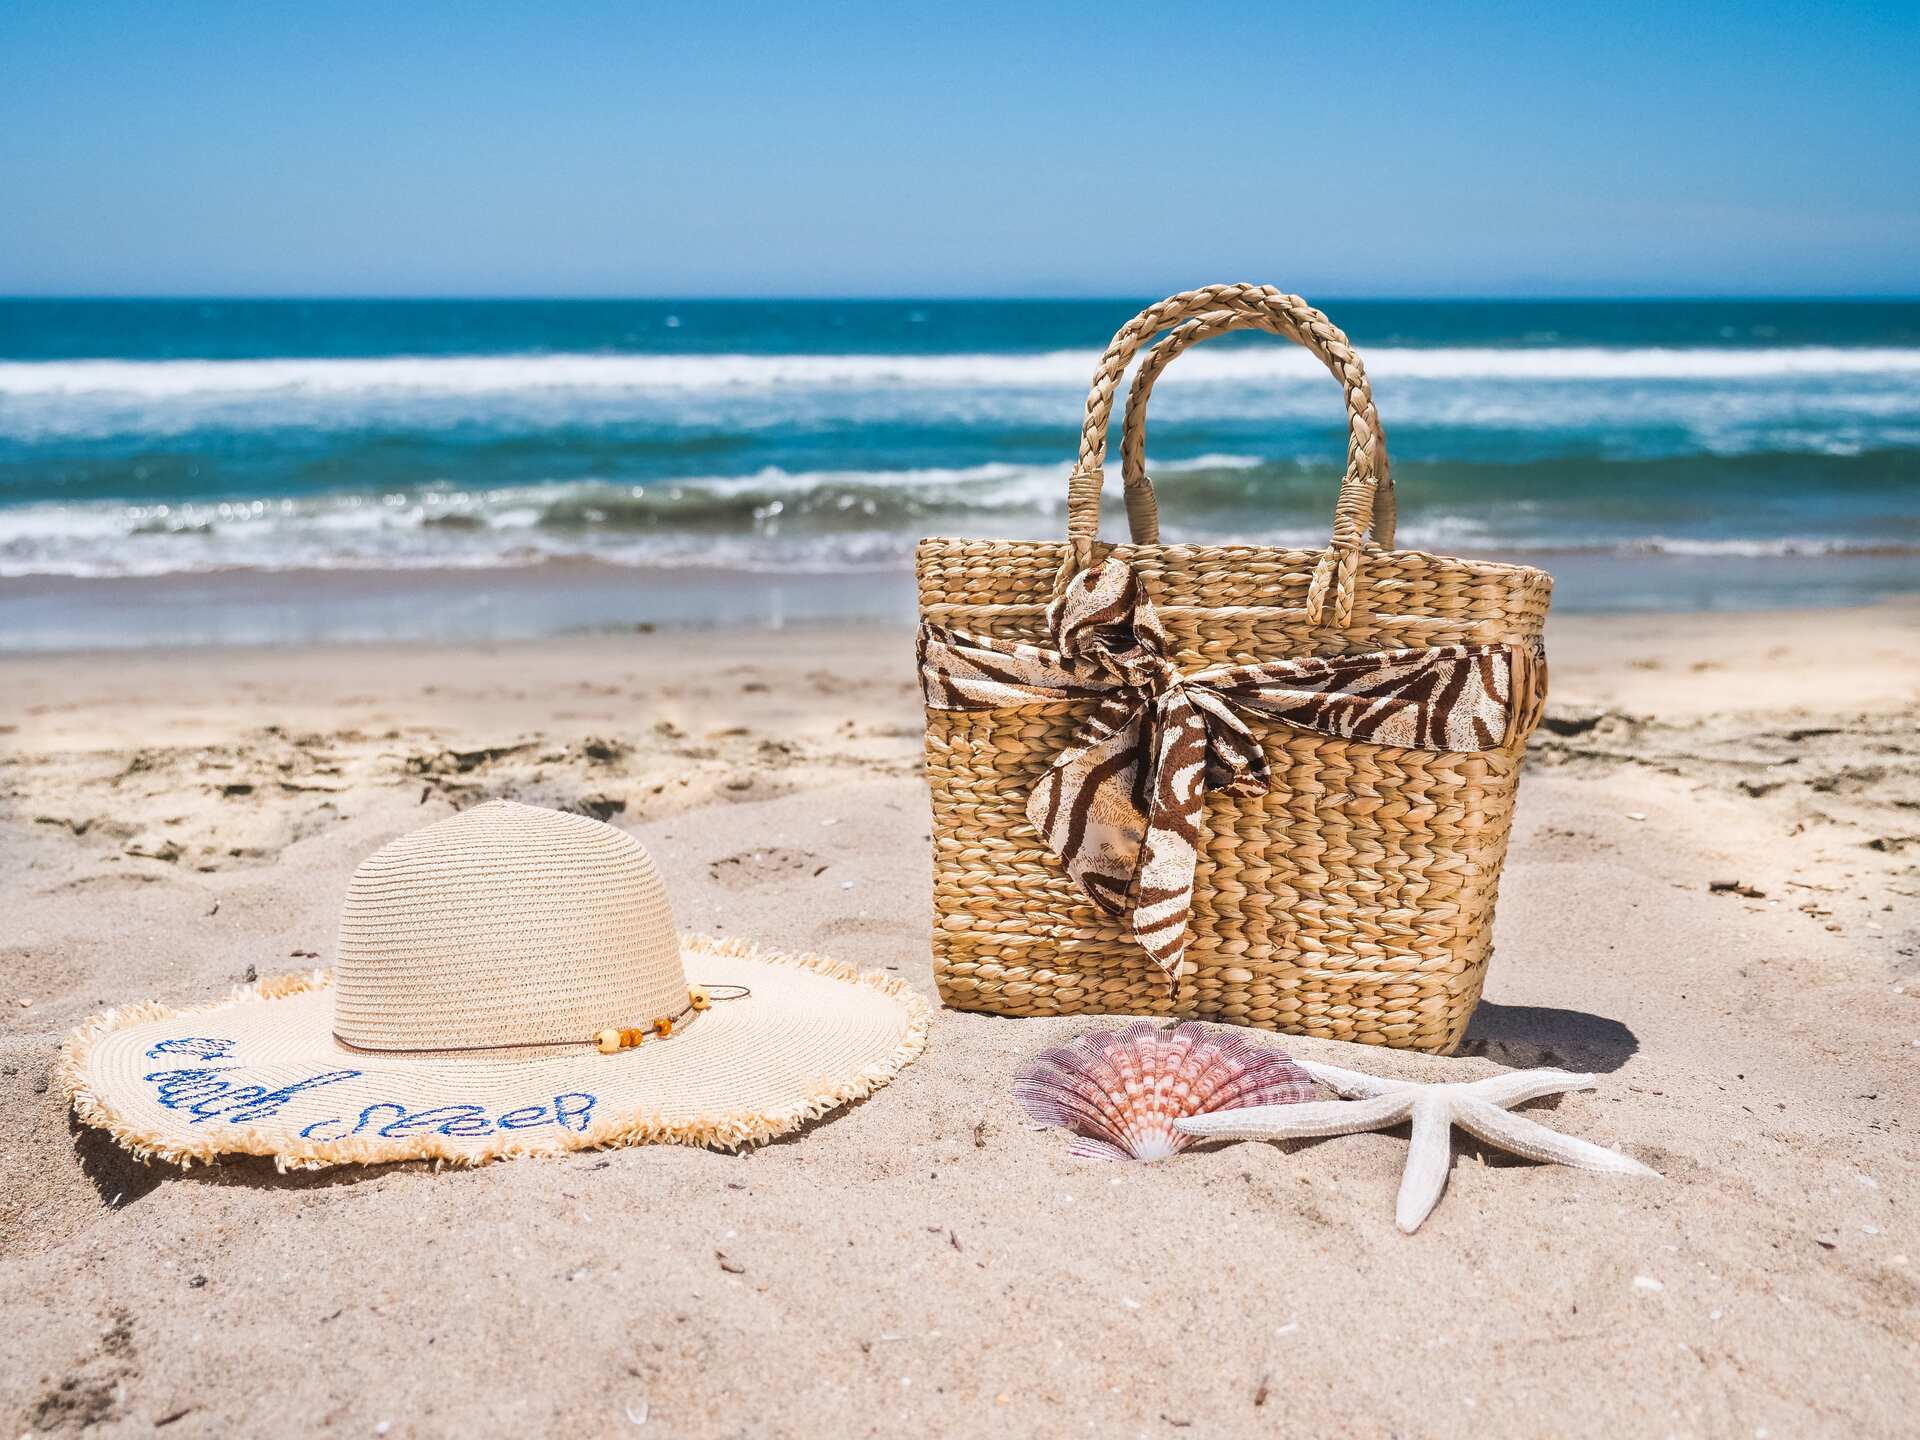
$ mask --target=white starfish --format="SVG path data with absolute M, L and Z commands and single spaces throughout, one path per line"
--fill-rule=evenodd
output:
M 1406 1234 L 1415 1231 L 1436 1205 L 1447 1183 L 1450 1158 L 1450 1128 L 1455 1124 L 1482 1140 L 1529 1159 L 1626 1174 L 1657 1175 L 1651 1168 L 1617 1151 L 1554 1131 L 1537 1122 L 1508 1112 L 1514 1106 L 1542 1096 L 1594 1086 L 1595 1076 L 1548 1069 L 1517 1071 L 1474 1082 L 1428 1084 L 1379 1078 L 1329 1065 L 1301 1061 L 1308 1072 L 1347 1099 L 1224 1110 L 1175 1120 L 1177 1128 L 1196 1137 L 1236 1139 L 1308 1138 L 1381 1130 L 1412 1119 L 1411 1144 L 1396 1207 L 1396 1223 Z

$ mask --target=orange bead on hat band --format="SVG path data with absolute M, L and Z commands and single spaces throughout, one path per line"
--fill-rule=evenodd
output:
M 672 1016 L 655 1018 L 648 1027 L 609 1027 L 598 1032 L 592 1042 L 601 1053 L 610 1054 L 642 1044 L 651 1033 L 662 1039 L 672 1036 L 676 1024 L 690 1014 L 707 1010 L 715 1000 L 730 1000 L 746 998 L 752 993 L 746 986 L 694 986 L 689 989 L 687 1006 Z M 733 993 L 715 994 L 722 989 Z

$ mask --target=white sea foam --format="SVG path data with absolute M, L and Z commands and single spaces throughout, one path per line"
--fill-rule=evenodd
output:
M 893 492 L 925 509 L 1002 515 L 1006 532 L 1037 538 L 1059 531 L 1068 465 L 1000 464 L 891 470 L 788 471 L 772 467 L 746 476 L 709 476 L 641 487 L 584 482 L 472 490 L 430 487 L 409 493 L 348 493 L 289 498 L 136 504 L 101 502 L 0 507 L 0 575 L 114 576 L 245 569 L 391 569 L 512 566 L 577 555 L 640 565 L 708 564 L 829 571 L 898 564 L 913 542 L 902 526 L 860 528 L 858 510 Z M 732 525 L 679 524 L 675 506 L 736 501 L 743 505 Z M 650 507 L 658 526 L 622 526 L 608 514 L 629 501 Z M 570 506 L 576 524 L 545 524 L 556 509 Z
M 252 395 L 490 395 L 544 391 L 735 391 L 803 387 L 978 389 L 1081 386 L 1091 377 L 1087 353 L 1076 350 L 1029 354 L 847 355 L 624 355 L 578 354 L 312 359 L 0 362 L 0 398 L 106 396 L 151 399 Z M 1716 381 L 1789 377 L 1920 376 L 1920 348 L 1811 346 L 1756 349 L 1559 347 L 1531 349 L 1483 347 L 1373 348 L 1365 356 L 1370 375 L 1388 379 L 1544 381 Z M 1181 378 L 1203 382 L 1264 382 L 1321 377 L 1317 361 L 1295 347 L 1279 346 L 1192 351 L 1178 362 Z
M 970 430 L 1055 428 L 1075 412 L 1089 369 L 1085 354 L 1061 352 L 1035 355 L 515 356 L 314 360 L 0 363 L 0 440 L 34 445 L 128 439 L 165 443 L 204 429 L 237 433 L 401 431 L 427 443 L 457 444 L 585 429 L 667 446 L 711 438 L 748 446 L 789 433 L 913 426 Z M 1920 348 L 1765 350 L 1383 349 L 1368 356 L 1390 435 L 1401 428 L 1492 429 L 1546 437 L 1584 431 L 1617 454 L 1780 450 L 1843 452 L 1906 443 L 1920 431 Z M 1192 352 L 1155 398 L 1159 423 L 1322 428 L 1338 417 L 1337 391 L 1308 355 L 1290 346 Z
M 433 485 L 402 493 L 335 493 L 297 497 L 135 504 L 109 501 L 0 507 L 0 575 L 112 576 L 246 569 L 361 569 L 512 566 L 577 555 L 636 565 L 721 564 L 747 569 L 839 570 L 899 565 L 920 534 L 990 532 L 1012 539 L 1051 539 L 1063 533 L 1068 461 L 1053 463 L 807 471 L 768 467 L 746 475 L 714 475 L 636 485 L 592 481 L 471 489 Z M 1196 537 L 1309 547 L 1325 542 L 1325 525 L 1278 513 L 1251 496 L 1243 508 L 1194 520 Z M 1245 472 L 1265 463 L 1258 456 L 1220 453 L 1155 464 L 1162 479 L 1201 472 Z M 1123 512 L 1117 468 L 1110 477 L 1105 507 L 1115 526 Z M 1472 522 L 1442 522 L 1433 537 L 1470 537 Z
M 715 475 L 637 485 L 579 482 L 471 489 L 431 486 L 404 493 L 335 493 L 308 496 L 134 504 L 109 501 L 0 507 L 0 576 L 34 574 L 91 576 L 246 568 L 264 569 L 515 565 L 558 556 L 587 555 L 646 563 L 728 563 L 750 568 L 796 565 L 832 569 L 905 554 L 914 537 L 903 529 L 834 533 L 838 509 L 859 510 L 893 495 L 935 527 L 942 512 L 1033 538 L 1048 538 L 1062 527 L 1069 463 L 1042 465 L 989 463 L 971 466 L 806 471 L 769 467 L 744 475 Z M 1213 470 L 1248 470 L 1264 463 L 1256 455 L 1216 454 L 1155 465 L 1162 476 Z M 679 525 L 675 508 L 719 500 L 743 504 L 732 533 L 706 523 Z M 644 535 L 608 522 L 610 512 L 627 502 L 649 506 L 658 530 Z M 571 506 L 578 522 L 570 527 L 545 524 L 556 508 Z M 1122 514 L 1116 470 L 1107 501 L 1110 515 Z
M 1914 553 L 1914 547 L 1879 540 L 1839 539 L 1809 535 L 1757 539 L 1745 538 L 1682 538 L 1657 535 L 1611 548 L 1620 553 L 1641 553 L 1696 558 L 1743 558 L 1766 559 L 1807 556 L 1828 556 Z
M 502 568 L 575 557 L 643 567 L 718 566 L 747 570 L 829 573 L 901 567 L 920 533 L 988 533 L 1008 539 L 1054 539 L 1062 533 L 1065 466 L 986 465 L 892 471 L 767 471 L 643 487 L 580 483 L 471 490 L 428 488 L 412 492 L 146 505 L 48 503 L 0 508 L 0 575 L 135 576 L 228 570 Z M 1809 535 L 1785 537 L 1686 537 L 1652 533 L 1575 541 L 1561 528 L 1539 529 L 1539 504 L 1525 501 L 1475 513 L 1416 512 L 1401 526 L 1400 543 L 1407 548 L 1508 554 L 1579 552 L 1763 559 L 1901 550 L 1901 540 Z M 1188 539 L 1310 548 L 1326 543 L 1325 524 L 1305 521 L 1297 495 L 1290 510 L 1250 496 L 1246 507 L 1182 518 Z M 1244 468 L 1250 457 L 1219 454 L 1157 468 L 1163 473 Z M 717 525 L 711 505 L 718 500 L 740 507 Z M 618 512 L 632 502 L 646 507 L 639 522 Z M 1122 508 L 1109 486 L 1108 512 L 1117 518 Z M 874 518 L 873 505 L 905 503 Z M 680 505 L 691 506 L 692 522 L 679 522 Z M 840 505 L 868 509 L 842 518 Z M 556 511 L 570 512 L 569 523 L 553 523 Z

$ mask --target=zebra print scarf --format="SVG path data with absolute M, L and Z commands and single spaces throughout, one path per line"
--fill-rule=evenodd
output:
M 1243 717 L 1256 716 L 1336 737 L 1431 751 L 1484 751 L 1505 745 L 1514 716 L 1515 654 L 1508 646 L 1454 645 L 1215 667 L 1184 675 L 1166 658 L 1174 646 L 1130 566 L 1113 556 L 1076 575 L 1047 611 L 1054 650 L 922 624 L 918 667 L 929 710 L 978 711 L 1065 700 L 1091 701 L 1090 714 L 1030 798 L 1026 815 L 1070 876 L 1103 912 L 1129 919 L 1136 940 L 1176 984 L 1184 970 L 1205 792 L 1257 797 L 1271 787 L 1267 757 Z

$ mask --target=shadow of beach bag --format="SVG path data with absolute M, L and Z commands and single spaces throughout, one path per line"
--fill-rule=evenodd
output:
M 1481 991 L 1522 754 L 1544 704 L 1546 672 L 1541 640 L 1552 580 L 1537 569 L 1393 549 L 1396 501 L 1365 369 L 1341 332 L 1302 299 L 1259 285 L 1222 285 L 1182 293 L 1144 311 L 1117 333 L 1096 370 L 1068 495 L 1066 543 L 925 539 L 917 548 L 920 677 L 927 706 L 926 763 L 933 809 L 936 982 L 956 1008 L 1026 1016 L 1116 1012 L 1177 1015 L 1447 1054 L 1457 1047 Z M 1263 329 L 1307 348 L 1341 381 L 1348 411 L 1348 457 L 1325 550 L 1162 544 L 1144 453 L 1146 399 L 1163 367 L 1192 343 L 1236 329 Z M 1113 394 L 1136 353 L 1165 330 L 1139 367 L 1126 409 L 1121 458 L 1132 544 L 1107 545 L 1096 537 Z

